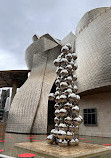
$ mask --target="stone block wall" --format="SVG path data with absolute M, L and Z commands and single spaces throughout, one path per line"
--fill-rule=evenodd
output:
M 109 92 L 107 93 L 96 94 L 84 96 L 81 97 L 80 105 L 79 103 L 80 107 L 80 115 L 84 117 L 83 113 L 83 109 L 87 109 L 96 108 L 97 110 L 97 126 L 85 126 L 84 123 L 81 124 L 79 132 L 80 136 L 81 135 L 96 136 L 111 137 L 111 92 Z

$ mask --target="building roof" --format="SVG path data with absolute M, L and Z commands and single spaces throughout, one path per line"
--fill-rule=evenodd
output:
M 43 38 L 44 37 L 60 45 L 61 45 L 61 41 L 55 38 L 49 34 L 48 33 L 43 35 L 39 38 Z
M 102 7 L 100 8 L 96 8 L 92 10 L 91 10 L 86 13 L 85 14 L 81 19 L 78 24 L 76 30 L 76 35 L 81 32 L 84 28 L 86 28 L 89 24 L 90 23 L 93 21 L 99 16 L 103 13 L 107 11 L 105 10 L 109 10 L 111 8 L 109 7 Z
M 31 71 L 29 70 L 8 70 L 4 71 L 0 71 L 0 88 L 5 87 L 12 87 L 13 85 L 13 81 L 16 80 L 17 82 L 17 88 L 20 88 L 27 79 L 28 77 L 28 73 Z

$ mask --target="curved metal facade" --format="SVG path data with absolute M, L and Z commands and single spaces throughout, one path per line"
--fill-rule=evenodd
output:
M 48 95 L 56 78 L 56 68 L 53 64 L 54 59 L 60 54 L 60 45 L 43 37 L 43 38 L 37 41 L 30 45 L 26 51 L 26 61 L 29 68 L 31 68 L 31 72 L 29 77 L 27 80 L 19 90 L 15 96 L 11 105 L 11 108 L 9 113 L 9 117 L 7 125 L 7 131 L 9 132 L 24 133 L 47 133 L 47 123 L 48 99 Z
M 106 87 L 110 85 L 111 85 L 111 8 L 99 8 L 86 13 L 80 21 L 77 27 L 76 36 L 77 36 L 76 43 L 76 52 L 78 55 L 78 61 L 77 59 L 78 65 L 78 69 L 77 73 L 78 79 L 79 93 L 102 87 Z
M 53 64 L 54 59 L 56 59 L 60 53 L 61 45 L 65 42 L 72 41 L 73 44 L 75 40 L 75 36 L 71 33 L 64 39 L 60 45 L 60 42 L 56 40 L 48 34 L 42 36 L 31 44 L 26 50 L 25 57 L 26 63 L 29 69 L 31 69 L 31 72 L 29 77 L 22 87 L 19 90 L 15 96 L 11 105 L 11 108 L 9 113 L 9 117 L 7 125 L 7 131 L 9 132 L 24 133 L 47 133 L 48 119 L 47 120 L 48 114 L 48 95 L 56 78 L 56 68 Z M 74 49 L 74 44 L 73 47 Z

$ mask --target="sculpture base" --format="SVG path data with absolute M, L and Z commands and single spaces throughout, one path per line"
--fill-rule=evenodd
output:
M 18 147 L 30 150 L 38 153 L 39 154 L 48 158 L 50 157 L 53 158 L 51 157 L 62 158 L 78 158 L 82 157 L 91 156 L 100 155 L 101 153 L 103 154 L 105 152 L 111 151 L 111 147 L 109 146 L 105 146 L 94 144 L 83 143 L 81 142 L 80 141 L 79 146 L 69 147 L 70 146 L 66 147 L 60 147 L 57 145 L 50 145 L 45 142 L 46 141 L 43 141 L 39 142 L 34 142 L 18 143 L 14 145 L 17 147 Z

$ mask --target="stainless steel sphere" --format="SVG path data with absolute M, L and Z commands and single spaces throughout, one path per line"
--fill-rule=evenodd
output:
M 66 58 L 62 58 L 60 61 L 60 65 L 63 66 L 67 65 L 68 61 Z
M 65 81 L 69 84 L 73 83 L 72 82 L 72 77 L 71 76 L 67 76 L 69 77 L 65 78 Z
M 71 125 L 73 121 L 74 120 L 70 117 L 68 116 L 65 118 L 65 122 L 69 125 Z
M 76 102 L 78 103 L 80 100 L 80 96 L 78 95 L 76 95 Z
M 49 135 L 46 139 L 47 143 L 49 144 L 53 144 L 54 142 L 54 135 Z
M 73 88 L 74 93 L 78 91 L 78 87 L 75 85 Z
M 79 144 L 79 139 L 77 138 L 75 138 L 75 145 L 78 146 Z
M 72 113 L 74 114 L 78 114 L 80 110 L 80 109 L 77 105 L 72 108 Z
M 79 126 L 74 126 L 74 128 L 75 132 L 79 131 Z
M 67 88 L 64 93 L 67 95 L 71 94 L 72 93 L 72 89 L 71 88 Z
M 69 52 L 66 56 L 67 60 L 70 61 L 72 60 L 72 54 L 70 53 Z
M 56 124 L 59 124 L 60 120 L 57 116 L 56 118 L 55 116 L 54 121 Z
M 58 78 L 55 82 L 55 84 L 58 88 L 60 84 L 60 80 Z
M 66 134 L 66 139 L 71 140 L 73 137 L 73 132 L 69 132 L 69 130 Z
M 74 125 L 70 125 L 69 128 L 70 133 L 71 132 L 75 132 L 75 130 Z
M 64 44 L 69 48 L 69 51 L 72 47 L 73 46 L 69 43 Z
M 61 130 L 59 130 L 58 133 L 58 138 L 61 139 L 65 139 L 66 137 L 66 132 Z
M 65 77 L 63 76 L 68 76 L 68 71 L 64 69 L 60 71 L 62 72 L 61 73 L 60 72 L 61 76 Z
M 58 95 L 55 100 L 56 103 L 60 103 L 60 97 Z
M 59 129 L 59 125 L 57 124 L 55 124 L 55 129 L 58 130 Z
M 56 104 L 55 103 L 54 107 L 57 111 L 57 108 L 59 110 L 60 109 L 60 105 Z
M 75 93 L 72 93 L 68 95 L 69 99 L 69 101 L 76 101 L 76 97 Z
M 67 131 L 68 127 L 65 125 L 67 124 L 61 123 L 59 125 L 59 130 Z
M 61 82 L 60 85 L 61 90 L 62 89 L 66 89 L 68 86 L 69 85 L 65 82 Z
M 62 139 L 59 139 L 58 141 L 58 145 L 62 147 Z
M 75 140 L 73 139 L 71 139 L 71 141 L 69 143 L 70 146 L 75 146 L 76 144 Z
M 58 91 L 55 92 L 55 97 L 59 96 L 60 94 L 60 92 Z
M 60 116 L 62 116 L 62 117 L 67 115 L 67 110 L 62 108 L 61 110 L 60 108 Z
M 62 51 L 65 55 L 69 50 L 70 49 L 66 46 L 63 46 L 61 50 L 61 53 Z
M 77 79 L 77 77 L 74 73 L 73 77 L 73 81 L 76 81 Z
M 64 105 L 66 110 L 70 110 L 72 108 L 72 104 L 68 102 Z
M 58 117 L 60 116 L 60 110 L 56 109 L 58 110 L 55 110 L 55 116 Z
M 80 115 L 77 116 L 81 119 L 82 123 L 83 121 L 83 117 Z
M 72 70 L 72 66 L 71 65 L 67 65 L 66 68 L 68 72 L 71 72 Z
M 82 119 L 79 117 L 75 117 L 77 118 L 73 118 L 75 119 L 73 120 L 75 125 L 78 126 L 82 123 Z
M 75 71 L 78 67 L 76 63 L 73 65 L 72 66 Z
M 60 75 L 60 74 L 63 69 L 62 67 L 58 67 L 56 71 L 56 74 L 59 75 Z
M 79 130 L 79 126 L 74 126 L 73 124 L 69 126 L 69 131 L 72 132 L 77 132 Z
M 65 139 L 63 140 L 62 141 L 59 145 L 61 147 L 65 147 L 69 144 L 68 143 Z
M 54 93 L 50 93 L 48 96 L 48 98 L 50 101 L 54 101 L 55 97 Z
M 77 54 L 76 53 L 72 53 L 72 57 L 75 61 L 77 58 Z
M 60 102 L 63 103 L 67 101 L 67 96 L 65 95 L 61 95 L 60 98 Z
M 52 129 L 51 132 L 52 135 L 54 135 L 56 130 L 54 129 Z
M 55 59 L 54 62 L 53 62 L 56 67 L 60 65 L 60 59 L 58 58 L 59 59 Z

